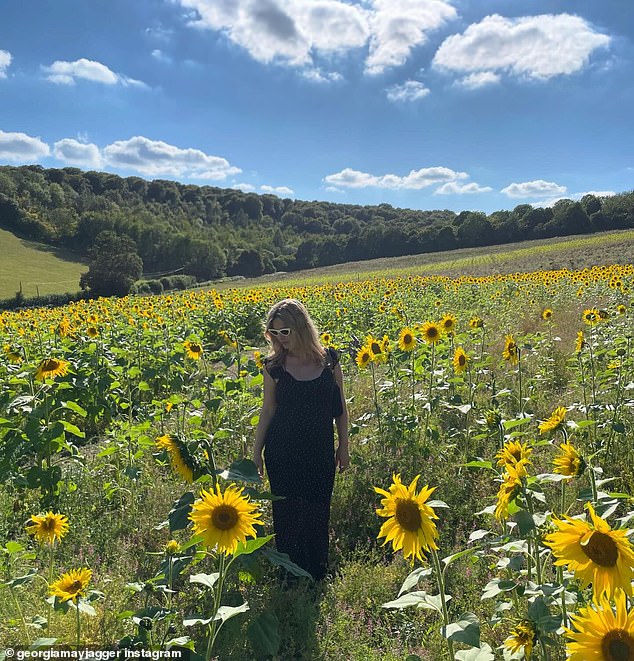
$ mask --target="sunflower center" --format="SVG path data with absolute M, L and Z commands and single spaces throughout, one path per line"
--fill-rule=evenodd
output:
M 409 334 L 405 334 L 403 338 L 405 344 L 410 344 L 413 340 L 412 336 Z
M 381 352 L 381 348 L 379 344 L 377 343 L 372 343 L 371 346 L 371 351 L 375 354 L 380 354 Z
M 622 629 L 615 629 L 608 632 L 603 638 L 601 645 L 603 656 L 607 661 L 634 661 L 634 638 L 626 631 Z
M 460 366 L 464 366 L 466 363 L 466 357 L 464 354 L 460 354 L 458 358 L 458 362 Z
M 428 329 L 427 332 L 428 337 L 433 338 L 435 338 L 438 334 L 438 332 L 436 328 L 432 327 Z
M 416 532 L 421 526 L 422 520 L 418 504 L 411 500 L 398 499 L 396 506 L 396 518 L 401 527 L 410 532 Z
M 71 583 L 69 587 L 68 592 L 72 593 L 76 593 L 80 591 L 82 587 L 82 583 L 80 580 L 76 580 Z
M 234 527 L 238 521 L 238 514 L 235 508 L 229 505 L 220 505 L 214 509 L 212 516 L 212 521 L 215 528 L 222 530 L 228 530 Z
M 52 531 L 56 528 L 56 523 L 54 519 L 45 519 L 41 524 L 43 530 L 46 531 Z
M 618 557 L 618 550 L 615 542 L 609 535 L 601 532 L 594 531 L 588 540 L 585 544 L 581 544 L 581 548 L 588 558 L 597 564 L 603 567 L 615 567 Z
M 59 362 L 55 359 L 46 359 L 44 362 L 42 367 L 43 371 L 53 371 L 57 370 L 59 366 Z
M 199 353 L 203 350 L 202 349 L 201 345 L 195 343 L 191 343 L 193 344 L 190 344 L 190 348 L 193 353 Z

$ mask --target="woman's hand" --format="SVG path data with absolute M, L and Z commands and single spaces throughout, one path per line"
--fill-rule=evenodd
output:
M 350 464 L 349 451 L 347 446 L 341 446 L 341 445 L 337 448 L 335 457 L 336 461 L 336 465 L 339 469 L 339 472 L 342 472 L 348 468 Z
M 260 452 L 254 452 L 253 460 L 257 468 L 258 473 L 261 479 L 264 477 L 264 467 L 261 450 Z

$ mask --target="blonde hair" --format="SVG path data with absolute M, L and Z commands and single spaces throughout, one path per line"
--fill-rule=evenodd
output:
M 291 329 L 291 333 L 293 349 L 301 356 L 320 362 L 324 361 L 325 351 L 320 342 L 318 331 L 305 306 L 299 301 L 295 299 L 283 299 L 272 306 L 267 316 L 264 327 L 264 335 L 270 344 L 272 353 L 269 354 L 269 359 L 273 364 L 282 362 L 286 353 L 280 342 L 268 332 L 274 320 L 278 319 L 287 327 Z

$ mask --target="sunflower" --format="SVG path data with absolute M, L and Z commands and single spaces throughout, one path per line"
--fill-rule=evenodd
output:
M 544 543 L 551 547 L 555 560 L 554 565 L 559 566 L 568 565 L 568 569 L 580 580 L 583 588 L 592 583 L 595 601 L 606 591 L 610 600 L 619 587 L 632 597 L 632 580 L 634 576 L 634 549 L 628 538 L 629 531 L 625 529 L 613 530 L 605 520 L 596 515 L 593 507 L 589 502 L 586 506 L 590 514 L 592 524 L 565 516 L 564 520 L 553 517 L 553 523 L 559 529 L 544 538 Z
M 600 661 L 631 661 L 634 657 L 634 610 L 627 611 L 625 595 L 622 590 L 616 589 L 614 598 L 616 614 L 613 610 L 609 599 L 605 594 L 595 603 L 589 606 L 580 608 L 578 613 L 570 616 L 574 629 L 564 628 L 568 639 L 566 643 L 568 657 L 569 661 L 585 661 L 589 659 Z
M 218 547 L 219 551 L 229 555 L 235 552 L 239 542 L 245 542 L 247 537 L 257 537 L 254 525 L 262 524 L 257 511 L 257 506 L 250 502 L 249 498 L 242 495 L 243 489 L 232 484 L 227 487 L 223 494 L 218 483 L 215 491 L 202 491 L 200 499 L 195 502 L 189 515 L 189 519 L 194 523 L 194 535 L 202 534 L 204 538 L 203 543 L 210 547 Z
M 454 353 L 453 359 L 453 363 L 454 369 L 457 374 L 463 373 L 466 369 L 468 365 L 469 360 L 469 356 L 467 355 L 462 347 L 457 347 Z
M 474 329 L 478 329 L 483 327 L 484 323 L 482 319 L 476 316 L 472 317 L 469 323 L 470 328 Z
M 404 327 L 400 332 L 398 341 L 398 345 L 401 350 L 409 352 L 415 349 L 417 343 L 416 338 L 413 331 L 408 327 Z
M 505 344 L 503 352 L 503 358 L 512 365 L 517 365 L 519 361 L 519 349 L 512 335 L 507 335 L 505 339 Z
M 440 325 L 442 329 L 445 333 L 449 334 L 454 332 L 457 324 L 457 320 L 455 316 L 449 313 L 444 315 L 440 321 Z
M 516 467 L 515 466 L 522 463 L 525 466 L 531 463 L 529 458 L 533 450 L 527 443 L 523 444 L 518 441 L 511 440 L 506 442 L 501 450 L 495 455 L 498 460 L 497 465 L 505 467 L 505 471 L 508 466 Z
M 22 351 L 21 347 L 9 345 L 4 345 L 3 349 L 6 357 L 8 361 L 15 364 L 19 364 L 23 360 Z
M 39 515 L 32 515 L 30 519 L 32 523 L 26 526 L 27 533 L 33 535 L 38 542 L 53 545 L 56 539 L 60 541 L 65 536 L 69 529 L 68 518 L 64 515 L 50 511 L 45 514 Z
M 436 487 L 423 487 L 420 492 L 416 494 L 416 485 L 420 475 L 416 476 L 408 487 L 401 483 L 399 474 L 393 474 L 393 482 L 388 491 L 375 487 L 375 491 L 384 497 L 381 501 L 382 508 L 375 510 L 379 516 L 388 518 L 381 527 L 378 538 L 385 537 L 384 545 L 391 541 L 394 552 L 402 549 L 405 558 L 411 557 L 413 563 L 415 558 L 422 560 L 421 551 L 437 550 L 436 540 L 439 535 L 433 520 L 438 518 L 433 508 L 425 503 Z
M 537 631 L 534 623 L 530 620 L 524 619 L 514 626 L 510 633 L 509 637 L 504 642 L 504 646 L 513 654 L 523 651 L 525 659 L 529 659 L 537 639 Z
M 367 346 L 363 346 L 357 353 L 355 361 L 360 368 L 366 367 L 371 360 L 372 357 L 369 349 Z
M 87 328 L 86 333 L 89 337 L 93 338 L 98 337 L 99 333 L 98 329 L 94 326 L 91 326 Z
M 584 336 L 583 331 L 578 331 L 577 333 L 577 337 L 575 343 L 575 351 L 577 354 L 581 353 L 582 349 L 586 346 L 586 342 Z
M 320 339 L 321 342 L 324 347 L 328 347 L 331 346 L 332 342 L 332 337 L 331 333 L 327 332 L 325 332 L 321 334 Z
M 63 602 L 71 600 L 76 604 L 79 598 L 85 596 L 85 592 L 92 576 L 92 570 L 85 568 L 75 570 L 71 570 L 60 576 L 60 578 L 49 586 L 49 594 L 57 597 Z
M 525 464 L 520 463 L 513 466 L 507 464 L 503 481 L 498 491 L 496 507 L 494 513 L 496 519 L 506 519 L 509 515 L 509 504 L 516 498 L 520 491 L 522 484 L 522 477 L 526 476 Z
M 253 356 L 256 366 L 260 369 L 262 369 L 264 365 L 263 363 L 262 356 L 262 352 L 255 350 Z
M 53 378 L 57 376 L 63 376 L 67 374 L 70 363 L 62 359 L 50 358 L 46 358 L 41 361 L 35 374 L 35 379 L 40 380 L 48 378 Z
M 547 308 L 542 311 L 541 318 L 546 321 L 551 319 L 553 314 L 553 313 L 552 309 L 548 308 Z
M 382 341 L 370 335 L 366 339 L 366 345 L 368 352 L 369 350 L 370 357 L 373 362 L 384 362 L 387 356 L 385 354 Z
M 484 420 L 487 427 L 489 430 L 498 429 L 502 422 L 502 415 L 500 411 L 496 408 L 492 408 L 485 411 L 485 416 Z
M 234 348 L 237 348 L 238 345 L 236 340 L 234 340 L 228 332 L 224 330 L 219 330 L 219 334 L 222 338 L 227 346 Z
M 600 315 L 598 309 L 594 308 L 590 309 L 583 310 L 582 318 L 585 323 L 591 326 L 594 325 L 600 321 Z
M 186 482 L 191 483 L 194 479 L 194 473 L 197 467 L 185 444 L 177 437 L 169 434 L 165 434 L 155 440 L 157 447 L 167 451 L 173 468 Z
M 619 315 L 624 315 L 626 312 L 626 306 L 623 304 L 619 304 L 617 307 L 617 311 Z
M 553 460 L 554 472 L 563 475 L 570 477 L 576 477 L 581 475 L 584 471 L 586 467 L 586 463 L 572 444 L 568 442 L 564 442 L 558 447 L 560 454 Z
M 195 360 L 199 360 L 202 356 L 203 352 L 203 348 L 200 343 L 187 340 L 183 344 L 187 357 Z
M 564 423 L 565 417 L 567 410 L 565 407 L 557 407 L 553 412 L 549 418 L 541 423 L 538 428 L 540 433 L 543 434 L 556 431 L 562 428 Z
M 181 551 L 181 547 L 178 541 L 173 539 L 171 539 L 165 544 L 164 549 L 166 555 L 171 556 L 175 555 Z
M 423 324 L 421 331 L 423 339 L 428 343 L 433 345 L 440 341 L 441 337 L 441 328 L 437 323 L 433 322 L 428 322 Z

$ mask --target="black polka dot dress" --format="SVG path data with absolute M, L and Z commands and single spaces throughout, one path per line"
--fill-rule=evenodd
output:
M 280 365 L 267 365 L 266 369 L 276 382 L 276 410 L 267 430 L 264 443 L 264 458 L 272 493 L 284 498 L 273 502 L 273 521 L 277 550 L 288 554 L 291 560 L 309 572 L 318 581 L 326 575 L 328 554 L 328 529 L 331 497 L 334 484 L 335 464 L 333 419 L 343 413 L 340 390 L 334 378 L 333 369 L 338 359 L 337 353 L 329 348 L 323 372 L 313 380 L 297 380 Z

